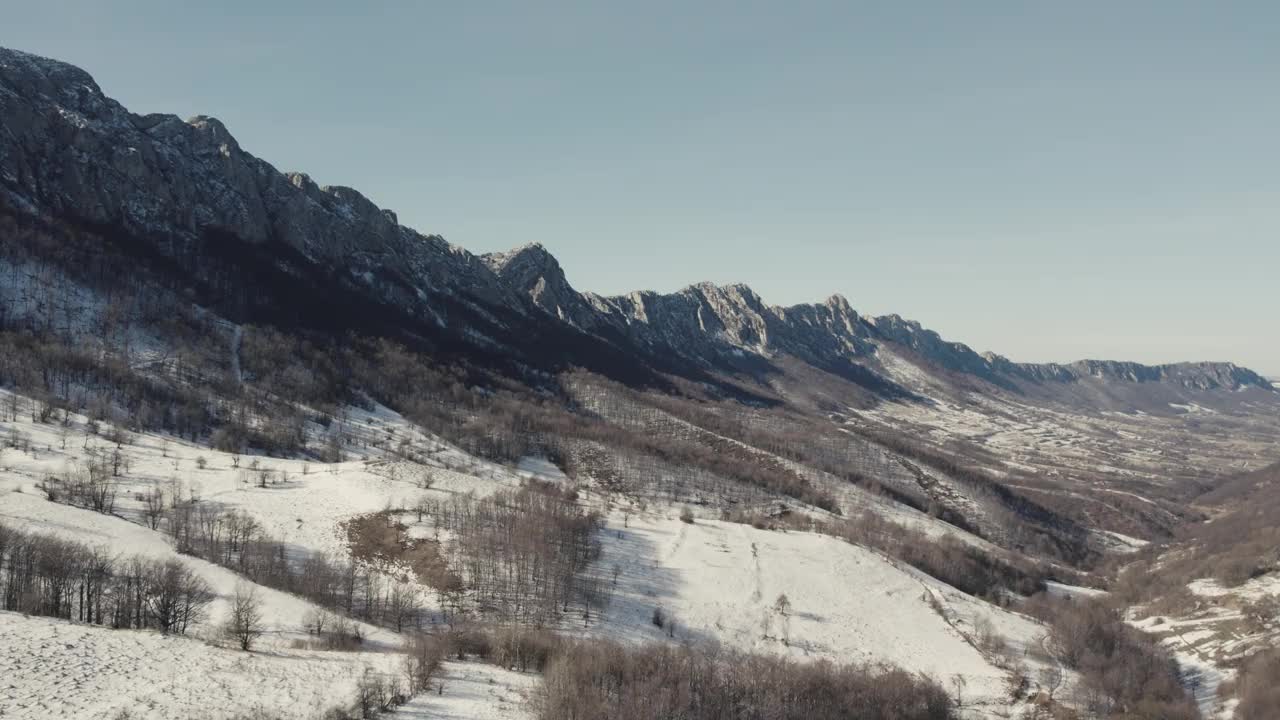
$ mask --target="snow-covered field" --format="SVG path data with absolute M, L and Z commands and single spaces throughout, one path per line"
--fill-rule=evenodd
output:
M 365 666 L 384 673 L 400 672 L 400 654 L 384 652 L 343 653 L 276 649 L 250 653 L 214 646 L 195 638 L 161 635 L 155 632 L 119 630 L 0 612 L 0 717 L 42 720 L 49 718 L 184 718 L 218 720 L 263 711 L 270 717 L 308 719 L 319 717 L 325 709 L 350 702 Z
M 313 720 L 332 707 L 350 702 L 365 668 L 388 676 L 402 672 L 402 655 L 390 652 L 333 652 L 280 649 L 245 653 L 208 644 L 199 640 L 144 631 L 122 631 L 0 611 L 0 717 L 37 720 L 60 718 L 159 720 L 215 720 L 254 716 Z M 538 678 L 475 662 L 447 662 L 436 683 L 443 691 L 418 695 L 394 714 L 399 718 L 512 719 L 530 718 L 529 705 Z
M 442 694 L 426 693 L 418 696 L 395 712 L 394 719 L 433 720 L 530 720 L 535 717 L 532 700 L 539 681 L 536 675 L 510 671 L 490 665 L 468 662 L 446 662 L 439 680 L 443 687 Z
M 1046 632 L 1037 622 L 981 602 L 910 568 L 902 567 L 869 550 L 826 536 L 805 532 L 772 532 L 744 525 L 702 520 L 689 524 L 672 517 L 648 515 L 630 518 L 612 517 L 605 535 L 605 563 L 616 563 L 619 570 L 615 596 L 603 622 L 593 625 L 591 632 L 615 638 L 658 640 L 668 636 L 652 622 L 655 607 L 676 625 L 675 640 L 717 641 L 745 650 L 785 654 L 799 659 L 826 659 L 842 662 L 889 663 L 931 675 L 949 685 L 956 675 L 964 679 L 966 706 L 974 717 L 1004 717 L 1014 710 L 1009 700 L 1008 672 L 976 647 L 979 625 L 986 623 L 1009 643 L 1009 655 L 1027 664 L 1033 675 L 1041 663 L 1028 653 Z M 778 609 L 778 596 L 785 595 L 790 606 L 784 613 Z

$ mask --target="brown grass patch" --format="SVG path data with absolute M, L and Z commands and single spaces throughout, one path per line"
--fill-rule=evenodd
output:
M 407 532 L 407 526 L 399 521 L 394 512 L 385 510 L 349 519 L 342 524 L 353 559 L 389 571 L 397 571 L 408 568 L 416 580 L 435 589 L 451 590 L 457 585 L 456 575 L 451 573 L 437 541 L 427 538 L 411 538 Z

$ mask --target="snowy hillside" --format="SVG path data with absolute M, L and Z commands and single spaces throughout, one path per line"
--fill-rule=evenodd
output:
M 358 652 L 317 649 L 305 622 L 319 608 L 299 596 L 258 586 L 263 632 L 251 654 L 229 648 L 219 632 L 231 612 L 232 596 L 245 579 L 227 568 L 177 553 L 169 536 L 148 527 L 141 495 L 156 490 L 246 512 L 274 534 L 301 550 L 347 555 L 339 524 L 347 518 L 401 503 L 415 491 L 410 483 L 388 480 L 386 467 L 357 462 L 323 465 L 306 462 L 237 457 L 155 435 L 132 435 L 121 449 L 128 469 L 118 483 L 118 502 L 113 515 L 47 501 L 38 488 L 46 476 L 74 472 L 111 443 L 93 434 L 82 415 L 63 425 L 21 421 L 0 423 L 0 524 L 16 530 L 60 537 L 103 549 L 118 557 L 137 556 L 182 562 L 210 585 L 215 597 L 188 636 L 163 636 L 152 631 L 116 630 L 0 611 L 0 716 L 18 718 L 231 718 L 235 717 L 316 718 L 329 708 L 348 702 L 366 670 L 393 678 L 402 672 L 401 636 L 391 630 L 355 621 L 361 640 Z M 510 717 L 531 680 L 499 669 L 454 663 L 444 675 L 447 695 L 417 698 L 405 710 L 407 717 L 432 716 L 439 708 L 450 708 L 466 717 Z M 472 463 L 487 479 L 436 467 L 437 493 L 484 492 L 517 477 Z M 385 431 L 387 414 L 352 419 L 356 425 L 373 421 Z M 460 455 L 442 447 L 437 455 L 441 462 L 457 461 Z M 259 487 L 263 472 L 275 475 L 266 487 Z
M 382 652 L 345 653 L 289 650 L 286 646 L 249 654 L 208 644 L 196 638 L 168 637 L 145 631 L 122 631 L 0 612 L 0 633 L 6 640 L 0 648 L 0 672 L 4 676 L 0 710 L 5 718 L 169 718 L 180 717 L 217 719 L 248 715 L 259 710 L 274 717 L 313 718 L 355 692 L 357 680 L 365 667 L 386 673 L 398 672 L 399 655 Z M 275 614 L 276 628 L 288 616 Z
M 209 582 L 217 595 L 202 622 L 186 637 L 164 637 L 149 631 L 115 631 L 49 619 L 0 614 L 5 633 L 24 640 L 4 644 L 0 665 L 14 669 L 6 706 L 14 717 L 94 717 L 128 707 L 140 717 L 164 717 L 197 706 L 212 719 L 261 710 L 284 717 L 310 717 L 327 702 L 346 699 L 366 666 L 389 674 L 397 668 L 401 636 L 386 628 L 363 624 L 360 653 L 311 650 L 303 619 L 316 607 L 300 597 L 262 586 L 264 634 L 255 653 L 242 654 L 220 642 L 217 629 L 227 618 L 238 575 L 227 568 L 176 553 L 171 537 L 148 527 L 144 494 L 157 490 L 244 512 L 298 553 L 349 554 L 343 522 L 390 508 L 410 508 L 421 497 L 446 499 L 460 493 L 482 496 L 531 476 L 562 485 L 568 481 L 553 464 L 532 457 L 511 470 L 482 462 L 418 433 L 416 442 L 434 442 L 431 488 L 421 489 L 410 466 L 382 457 L 335 463 L 233 455 L 151 434 L 132 434 L 120 448 L 94 433 L 86 417 L 72 415 L 67 426 L 22 419 L 0 423 L 6 446 L 0 456 L 0 522 L 20 530 L 54 534 L 124 555 L 180 560 Z M 702 518 L 690 524 L 675 518 L 677 507 L 657 505 L 644 510 L 612 511 L 600 533 L 603 548 L 595 573 L 615 586 L 605 613 L 584 623 L 589 635 L 638 642 L 709 641 L 802 659 L 893 664 L 949 682 L 963 678 L 965 706 L 972 717 L 1008 717 L 1035 694 L 1034 684 L 1010 694 L 1015 663 L 1031 678 L 1046 661 L 1037 648 L 1046 631 L 1035 621 L 988 605 L 879 554 L 837 539 L 806 532 L 775 532 Z M 70 472 L 103 453 L 119 450 L 126 458 L 113 515 L 46 501 L 39 487 L 46 476 Z M 353 410 L 348 418 L 355 436 L 377 432 L 414 433 L 405 421 L 381 408 L 371 413 Z M 450 665 L 441 702 L 462 702 L 450 694 L 465 689 L 464 674 L 500 672 Z M 76 673 L 62 668 L 76 663 L 98 667 L 91 681 L 50 681 Z M 428 618 L 443 610 L 425 586 L 421 593 Z M 419 532 L 410 512 L 402 512 L 410 535 L 428 536 L 427 522 Z M 582 502 L 605 509 L 608 496 L 587 492 Z M 281 688 L 268 698 L 243 683 Z M 666 629 L 653 625 L 655 610 L 670 618 Z M 432 698 L 424 696 L 405 708 L 427 708 Z M 527 689 L 528 682 L 519 676 L 503 681 Z M 562 625 L 572 633 L 578 620 L 572 615 Z
M 669 632 L 654 625 L 654 611 L 663 613 L 677 639 L 713 640 L 748 650 L 783 654 L 798 658 L 893 664 L 948 681 L 959 675 L 975 712 L 1006 713 L 1021 703 L 1009 701 L 1012 664 L 1022 661 L 1034 677 L 1048 661 L 1033 653 L 1047 632 L 1037 621 L 986 604 L 869 550 L 830 537 L 807 532 L 771 532 L 744 525 L 701 520 L 689 524 L 672 517 L 632 517 L 626 525 L 615 515 L 606 530 L 606 562 L 618 565 L 618 593 L 595 632 L 614 637 L 660 639 Z M 997 635 L 1006 648 L 983 645 Z

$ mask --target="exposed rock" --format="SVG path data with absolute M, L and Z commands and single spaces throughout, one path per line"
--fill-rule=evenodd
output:
M 487 254 L 481 257 L 488 267 L 508 286 L 518 292 L 529 296 L 535 305 L 555 317 L 576 327 L 590 327 L 594 313 L 591 306 L 568 282 L 558 261 L 540 243 L 531 243 L 506 252 Z
M 141 235 L 191 239 L 216 231 L 253 243 L 282 243 L 319 264 L 342 269 L 351 277 L 379 278 L 390 268 L 414 284 L 413 292 L 389 285 L 373 288 L 390 300 L 412 305 L 431 293 L 454 293 L 515 309 L 526 304 L 477 257 L 434 236 L 425 236 L 397 223 L 395 214 L 380 209 L 353 188 L 318 185 L 302 173 L 285 174 L 243 150 L 220 120 L 201 115 L 184 122 L 172 115 L 135 116 L 104 95 L 87 73 L 64 63 L 0 48 L 0 124 L 7 130 L 0 138 L 0 163 L 4 188 L 27 204 L 70 219 L 119 228 Z

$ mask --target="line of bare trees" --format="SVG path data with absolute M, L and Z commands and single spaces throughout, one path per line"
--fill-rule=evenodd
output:
M 684 646 L 654 645 L 634 647 L 603 641 L 570 643 L 558 649 L 545 670 L 537 716 L 549 720 L 684 718 L 688 720 L 832 720 L 848 718 L 863 720 L 949 720 L 957 716 L 947 691 L 935 681 L 891 666 L 837 665 L 824 661 L 803 663 L 772 656 L 745 654 L 710 646 Z
M 166 633 L 183 634 L 201 619 L 214 594 L 206 582 L 178 559 L 160 560 L 141 557 L 117 558 L 104 549 L 37 533 L 29 533 L 0 523 L 0 607 L 7 610 L 117 628 L 151 628 Z
M 406 583 L 391 581 L 382 574 L 357 563 L 336 560 L 318 552 L 291 555 L 289 545 L 270 536 L 252 516 L 237 510 L 225 510 L 211 503 L 186 502 L 169 509 L 160 525 L 161 530 L 172 537 L 179 552 L 198 557 L 233 570 L 257 584 L 298 595 L 330 611 L 399 630 L 409 626 L 419 627 L 427 617 L 417 587 Z
M 118 448 L 110 451 L 90 453 L 87 464 L 59 475 L 49 474 L 38 485 L 48 500 L 83 508 L 106 514 L 114 513 L 117 491 L 114 476 L 119 474 L 124 457 Z
M 529 484 L 520 489 L 501 491 L 481 500 L 462 495 L 428 508 L 434 524 L 452 535 L 447 546 L 449 565 L 460 574 L 478 611 L 493 613 L 507 621 L 541 625 L 574 608 L 580 608 L 587 621 L 606 604 L 608 583 L 588 571 L 602 551 L 596 534 L 602 519 L 593 511 L 586 511 L 575 502 L 571 491 Z
M 1010 592 L 1024 596 L 1043 591 L 1048 576 L 1039 565 L 1017 556 L 998 556 L 995 552 L 981 549 L 950 535 L 939 538 L 883 518 L 870 510 L 846 521 L 842 520 L 820 523 L 815 529 L 851 542 L 876 549 L 968 594 L 1000 604 Z

